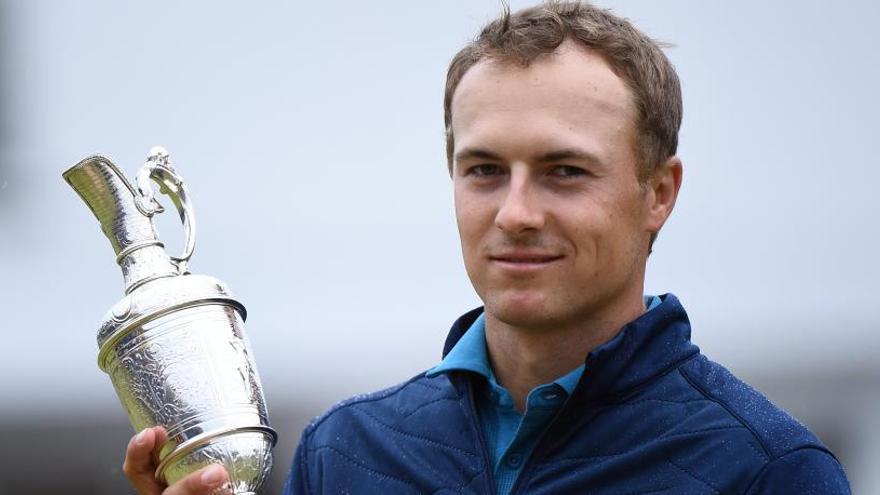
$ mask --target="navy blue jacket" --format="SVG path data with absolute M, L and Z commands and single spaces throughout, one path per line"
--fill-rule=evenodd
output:
M 665 295 L 662 304 L 624 327 L 615 338 L 587 355 L 584 375 L 565 405 L 543 433 L 511 493 L 546 494 L 824 494 L 849 494 L 848 483 L 840 463 L 806 428 L 718 364 L 706 359 L 690 341 L 690 327 L 686 312 L 674 296 Z M 430 378 L 422 374 L 390 389 L 342 402 L 310 424 L 303 433 L 284 492 L 288 494 L 495 494 L 494 480 L 474 403 L 474 388 L 485 385 L 471 373 L 455 372 Z M 447 339 L 444 355 L 450 350 L 480 312 L 475 310 L 456 320 Z

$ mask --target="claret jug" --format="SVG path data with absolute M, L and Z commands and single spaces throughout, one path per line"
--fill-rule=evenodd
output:
M 219 494 L 258 494 L 266 483 L 272 467 L 272 449 L 278 437 L 270 427 L 262 389 L 243 324 L 247 311 L 222 282 L 210 276 L 191 274 L 186 266 L 193 252 L 196 229 L 194 212 L 187 188 L 171 164 L 166 150 L 153 147 L 133 186 L 110 160 L 102 156 L 90 156 L 64 172 L 63 176 L 93 212 L 113 248 L 124 279 L 125 295 L 105 314 L 97 334 L 99 367 L 109 376 L 135 431 L 158 425 L 165 427 L 169 440 L 158 452 L 156 477 L 169 484 L 210 463 L 222 463 L 230 474 L 230 483 L 215 492 Z M 181 217 L 184 233 L 183 254 L 170 257 L 158 237 L 152 216 L 163 211 L 153 188 L 154 184 L 170 199 Z

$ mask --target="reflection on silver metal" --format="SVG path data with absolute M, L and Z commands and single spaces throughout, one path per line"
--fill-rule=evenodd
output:
M 65 180 L 75 189 L 96 216 L 115 253 L 125 281 L 125 296 L 108 310 L 98 332 L 98 366 L 108 374 L 136 431 L 160 424 L 168 433 L 168 441 L 160 450 L 156 476 L 170 484 L 211 463 L 223 463 L 230 475 L 230 483 L 213 493 L 243 495 L 260 493 L 271 472 L 276 433 L 270 428 L 264 397 L 243 324 L 247 312 L 221 281 L 205 275 L 191 275 L 186 267 L 195 244 L 195 217 L 186 186 L 171 165 L 166 151 L 156 146 L 138 175 L 135 189 L 109 159 L 101 156 L 88 157 L 62 174 Z M 151 216 L 164 210 L 151 187 L 151 180 L 160 185 L 160 192 L 170 197 L 182 220 L 185 233 L 184 253 L 178 257 L 169 256 L 159 240 Z

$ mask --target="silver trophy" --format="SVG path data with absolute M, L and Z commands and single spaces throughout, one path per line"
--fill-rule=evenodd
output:
M 246 313 L 244 306 L 232 297 L 224 283 L 210 276 L 189 274 L 187 263 L 193 252 L 196 231 L 193 210 L 185 185 L 169 162 L 166 150 L 156 147 L 140 171 L 134 187 L 110 160 L 101 156 L 88 157 L 62 174 L 90 208 L 113 247 L 125 281 L 125 295 L 104 317 L 98 333 L 98 366 L 109 375 L 135 431 L 161 424 L 168 432 L 168 442 L 159 450 L 156 477 L 170 484 L 211 463 L 222 463 L 230 474 L 230 483 L 216 493 L 256 494 L 267 481 L 272 467 L 272 452 L 278 436 L 269 426 L 267 412 L 260 382 L 243 326 Z M 153 182 L 172 200 L 182 220 L 185 237 L 184 253 L 179 257 L 169 256 L 158 238 L 151 216 L 164 210 L 154 197 Z

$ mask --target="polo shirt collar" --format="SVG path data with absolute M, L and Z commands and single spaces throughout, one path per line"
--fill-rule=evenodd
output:
M 432 376 L 451 371 L 470 371 L 484 376 L 487 380 L 494 381 L 494 373 L 491 367 L 485 342 L 485 315 L 481 310 L 480 313 L 454 346 L 444 357 L 441 363 L 428 371 L 427 375 Z
M 444 357 L 440 364 L 431 369 L 425 374 L 429 377 L 452 371 L 467 371 L 476 373 L 484 377 L 493 385 L 498 385 L 496 378 L 489 359 L 485 337 L 485 314 L 480 307 L 478 315 L 454 346 Z M 551 382 L 560 386 L 569 396 L 573 393 L 579 381 L 584 369 L 584 364 Z M 645 296 L 646 311 L 650 311 L 661 303 L 661 299 L 656 296 Z
M 699 352 L 698 348 L 690 342 L 690 326 L 686 312 L 674 295 L 666 294 L 651 300 L 648 311 L 635 320 L 624 326 L 618 334 L 608 342 L 590 352 L 586 357 L 585 364 L 568 375 L 558 378 L 556 382 L 570 393 L 576 389 L 587 388 L 576 394 L 583 400 L 610 393 L 618 393 L 638 385 L 661 373 L 675 364 Z M 446 340 L 443 361 L 426 373 L 431 376 L 454 370 L 472 371 L 494 381 L 486 349 L 483 307 L 467 312 L 454 323 Z M 464 339 L 464 344 L 461 351 L 457 351 L 458 343 Z M 471 328 L 479 329 L 465 340 Z
M 500 387 L 491 366 L 485 341 L 485 316 L 482 312 L 474 321 L 453 348 L 443 359 L 440 364 L 427 371 L 426 375 L 430 377 L 453 371 L 467 371 L 476 373 L 484 377 L 494 386 Z M 569 395 L 573 392 L 583 371 L 584 365 L 551 382 L 561 387 Z

